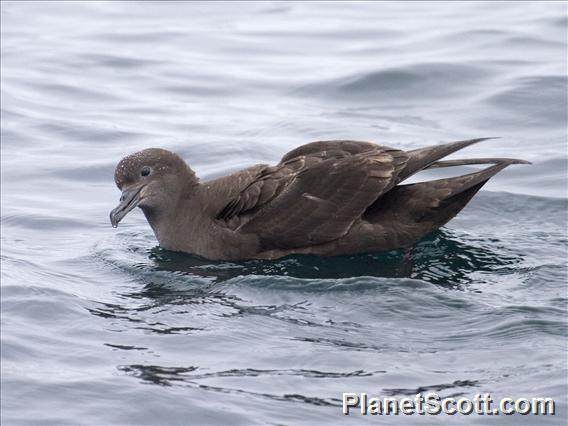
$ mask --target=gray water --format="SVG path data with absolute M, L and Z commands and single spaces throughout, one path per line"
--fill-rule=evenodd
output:
M 526 2 L 300 3 L 2 2 L 2 276 L 2 342 L 1 411 L 3 424 L 268 424 L 453 423 L 565 424 L 567 405 L 566 175 L 567 171 L 567 3 Z M 204 180 L 254 164 L 276 162 L 287 150 L 313 140 L 346 138 L 368 140 L 406 149 L 485 135 L 502 137 L 467 149 L 461 156 L 507 156 L 530 160 L 533 165 L 512 167 L 493 178 L 457 218 L 418 244 L 410 260 L 400 251 L 325 259 L 300 255 L 271 262 L 216 263 L 160 249 L 141 212 L 133 212 L 114 230 L 107 219 L 120 195 L 113 182 L 114 166 L 123 156 L 147 147 L 162 147 L 180 153 Z M 490 393 L 494 397 L 552 397 L 558 403 L 556 416 L 404 416 L 384 418 L 341 415 L 341 392 L 365 392 L 377 396 L 411 397 L 420 391 L 435 391 L 442 397 Z

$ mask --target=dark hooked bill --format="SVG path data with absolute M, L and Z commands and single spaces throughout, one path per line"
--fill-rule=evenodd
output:
M 116 228 L 121 220 L 133 209 L 137 206 L 140 200 L 140 192 L 144 186 L 142 185 L 136 186 L 127 188 L 123 191 L 121 196 L 119 205 L 114 209 L 110 213 L 110 220 L 113 227 Z

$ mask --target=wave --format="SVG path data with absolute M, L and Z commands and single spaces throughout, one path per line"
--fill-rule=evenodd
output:
M 410 65 L 367 72 L 330 80 L 323 83 L 316 83 L 299 88 L 295 93 L 303 96 L 310 95 L 332 96 L 361 101 L 368 99 L 378 103 L 386 102 L 393 104 L 429 99 L 433 96 L 437 99 L 451 97 L 469 92 L 476 87 L 482 87 L 492 75 L 491 71 L 480 66 L 454 63 L 414 63 Z

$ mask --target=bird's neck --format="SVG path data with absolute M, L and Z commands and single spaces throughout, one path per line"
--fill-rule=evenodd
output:
M 193 252 L 192 247 L 194 241 L 195 241 L 203 222 L 203 213 L 199 208 L 197 187 L 191 189 L 193 190 L 183 192 L 180 196 L 168 200 L 158 209 L 142 209 L 161 247 L 167 250 Z

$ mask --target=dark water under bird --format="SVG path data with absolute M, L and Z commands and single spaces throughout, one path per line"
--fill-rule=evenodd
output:
M 565 424 L 567 408 L 567 149 L 567 5 L 559 2 L 345 3 L 102 2 L 2 2 L 2 108 L 1 419 L 3 424 L 368 424 L 388 419 L 341 415 L 342 391 L 401 397 L 432 389 L 444 397 L 491 393 L 493 397 L 551 397 L 557 400 L 557 416 L 537 419 L 548 424 Z M 108 212 L 119 200 L 112 176 L 118 159 L 151 146 L 178 152 L 203 179 L 213 179 L 259 163 L 275 164 L 284 153 L 307 141 L 338 139 L 369 140 L 407 150 L 438 143 L 484 136 L 500 136 L 449 158 L 508 157 L 530 161 L 533 165 L 509 167 L 493 177 L 454 220 L 423 238 L 409 254 L 401 250 L 332 257 L 296 255 L 274 260 L 214 261 L 160 248 L 142 213 L 134 210 L 117 230 L 109 227 Z M 534 416 L 390 416 L 389 423 L 494 423 L 535 424 Z M 478 169 L 470 165 L 422 171 L 412 182 L 470 173 Z

